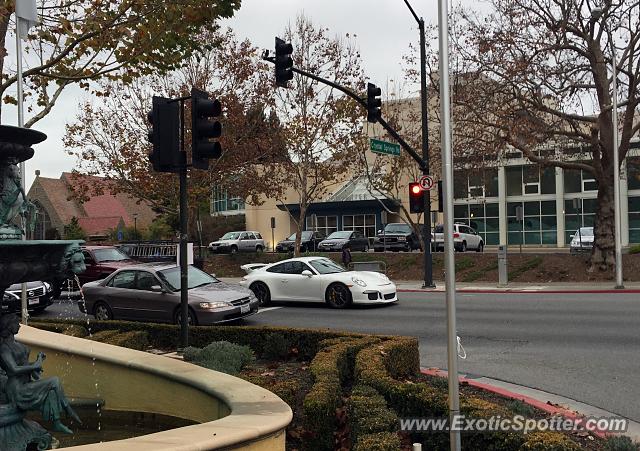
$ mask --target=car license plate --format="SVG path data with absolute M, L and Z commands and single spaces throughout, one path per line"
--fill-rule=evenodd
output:
M 241 306 L 241 313 L 248 313 L 250 310 L 250 305 L 248 304 Z
M 36 299 L 29 299 L 28 301 L 28 305 L 34 305 L 39 304 L 40 301 L 39 298 L 34 298 Z

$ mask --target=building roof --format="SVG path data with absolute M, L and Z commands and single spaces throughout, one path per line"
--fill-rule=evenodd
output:
M 78 219 L 78 223 L 87 235 L 92 236 L 105 234 L 110 230 L 118 229 L 119 226 L 124 219 L 120 216 L 113 216 L 109 217 L 86 217 Z
M 40 208 L 44 208 L 52 219 L 55 218 L 55 226 L 60 232 L 63 226 L 69 224 L 73 217 L 77 218 L 80 225 L 88 235 L 103 235 L 111 229 L 116 229 L 122 225 L 130 227 L 136 225 L 139 230 L 148 227 L 157 215 L 148 204 L 123 193 L 112 194 L 111 182 L 103 178 L 99 177 L 68 173 L 63 173 L 59 179 L 48 178 L 37 176 L 29 191 L 28 196 L 31 200 L 38 203 Z

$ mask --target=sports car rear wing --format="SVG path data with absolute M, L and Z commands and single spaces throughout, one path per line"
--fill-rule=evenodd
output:
M 260 268 L 264 267 L 268 265 L 268 263 L 255 263 L 253 264 L 246 264 L 241 266 L 240 268 L 242 269 L 248 274 L 253 271 Z

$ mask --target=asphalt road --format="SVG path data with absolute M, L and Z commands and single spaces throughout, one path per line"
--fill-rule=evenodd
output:
M 572 398 L 607 410 L 640 422 L 640 300 L 638 294 L 583 294 L 577 295 L 555 294 L 464 294 L 457 295 L 458 333 L 467 354 L 466 360 L 460 360 L 459 368 L 462 373 L 486 376 L 540 389 Z M 321 305 L 279 304 L 247 319 L 244 324 L 324 328 L 372 333 L 409 335 L 419 337 L 422 366 L 446 368 L 446 313 L 443 293 L 401 293 L 399 304 L 372 308 L 357 308 L 341 311 L 329 309 Z M 74 302 L 60 301 L 44 312 L 43 317 L 82 317 Z

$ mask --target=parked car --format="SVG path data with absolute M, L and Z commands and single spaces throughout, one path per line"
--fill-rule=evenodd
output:
M 302 231 L 301 236 L 300 251 L 303 252 L 312 251 L 316 251 L 318 244 L 326 238 L 323 233 L 315 231 Z M 277 252 L 293 252 L 295 247 L 296 233 L 294 233 L 286 239 L 278 242 L 275 248 Z
M 104 279 L 118 269 L 127 266 L 135 265 L 140 263 L 130 257 L 114 246 L 83 246 L 82 251 L 85 259 L 86 271 L 77 276 L 83 286 L 85 283 Z
M 341 251 L 348 242 L 352 251 L 356 251 L 358 250 L 368 252 L 370 247 L 368 238 L 362 233 L 358 231 L 336 231 L 331 234 L 324 240 L 318 244 L 318 251 Z
M 470 249 L 476 250 L 476 252 L 483 252 L 484 248 L 484 242 L 481 236 L 470 226 L 463 224 L 455 223 L 453 236 L 454 240 L 454 247 L 457 252 L 465 252 Z M 432 236 L 432 245 L 435 251 L 444 250 L 444 233 L 443 235 L 444 225 L 437 225 L 435 228 L 435 232 Z
M 240 231 L 236 232 L 228 232 L 219 240 L 210 243 L 208 247 L 209 250 L 214 253 L 226 253 L 249 252 L 262 252 L 266 247 L 265 242 L 259 232 L 253 231 Z
M 570 254 L 576 254 L 580 252 L 591 252 L 593 247 L 594 239 L 594 227 L 582 227 L 576 231 L 572 238 L 570 245 Z
M 375 252 L 381 252 L 385 250 L 396 251 L 409 251 L 422 248 L 421 247 L 420 239 L 411 226 L 405 223 L 390 223 L 385 226 L 384 230 L 380 230 L 374 239 L 373 244 Z
M 115 319 L 160 322 L 180 324 L 181 319 L 180 268 L 174 264 L 158 263 L 148 263 L 140 265 L 123 267 L 104 280 L 87 283 L 83 286 L 84 300 L 78 303 L 80 310 L 93 315 L 99 320 L 108 320 Z M 223 283 L 214 277 L 190 265 L 188 269 L 189 290 L 188 294 L 189 312 L 188 322 L 193 325 L 207 325 L 237 320 L 255 314 L 258 310 L 258 300 L 250 290 L 239 285 Z
M 52 304 L 53 296 L 53 290 L 51 284 L 42 281 L 26 282 L 27 294 L 27 301 L 28 311 L 36 314 L 44 311 L 48 306 Z M 3 303 L 3 312 L 9 311 L 16 312 L 21 312 L 21 299 L 22 285 L 19 283 L 10 286 L 6 291 L 10 296 L 5 296 L 5 302 L 8 302 L 9 307 L 6 310 Z
M 265 265 L 250 264 L 243 267 L 247 273 L 240 283 L 254 292 L 261 305 L 266 305 L 273 301 L 313 301 L 326 302 L 331 308 L 344 308 L 354 304 L 384 304 L 397 302 L 396 285 L 383 273 L 364 271 L 349 271 L 326 257 L 299 257 Z

